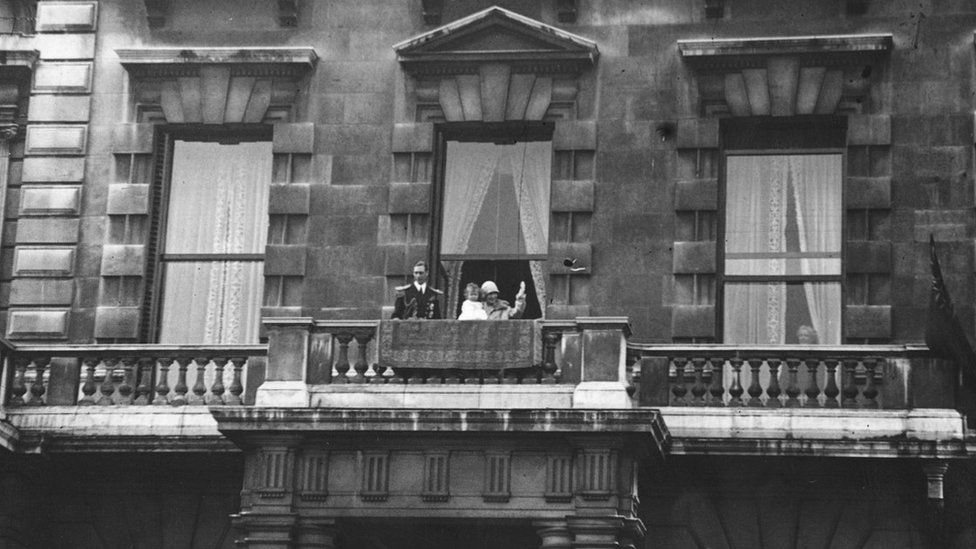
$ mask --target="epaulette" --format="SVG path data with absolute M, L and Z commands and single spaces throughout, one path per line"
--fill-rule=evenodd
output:
M 431 287 L 429 287 L 430 290 L 439 295 L 443 295 L 444 293 L 444 292 L 438 289 Z
M 397 295 L 400 296 L 404 295 L 406 290 L 412 285 L 410 284 L 405 284 L 407 285 L 397 286 L 394 288 Z

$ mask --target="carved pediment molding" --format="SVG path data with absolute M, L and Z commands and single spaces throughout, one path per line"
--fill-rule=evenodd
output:
M 514 73 L 576 73 L 594 64 L 599 55 L 596 43 L 560 29 L 496 6 L 476 13 L 400 43 L 393 47 L 402 66 L 410 74 L 475 74 L 482 64 L 507 64 Z
M 708 116 L 786 116 L 812 114 L 841 114 L 862 112 L 874 81 L 880 72 L 880 63 L 892 48 L 892 35 L 888 34 L 848 35 L 732 39 L 680 40 L 676 43 L 682 57 L 696 72 L 701 114 Z
M 302 80 L 311 70 L 318 58 L 313 48 L 141 48 L 115 50 L 121 62 L 132 78 L 137 111 L 158 112 L 167 123 L 256 123 L 264 121 L 271 111 L 290 110 Z

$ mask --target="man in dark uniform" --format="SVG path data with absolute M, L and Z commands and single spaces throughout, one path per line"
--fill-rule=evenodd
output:
M 441 314 L 439 301 L 444 292 L 433 288 L 428 283 L 428 271 L 427 264 L 423 261 L 418 261 L 413 268 L 414 283 L 396 287 L 396 299 L 392 319 L 441 319 Z

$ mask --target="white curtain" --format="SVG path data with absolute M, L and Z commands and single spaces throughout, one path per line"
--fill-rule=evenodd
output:
M 785 251 L 786 172 L 788 167 L 784 157 L 730 156 L 727 161 L 726 210 L 726 275 L 776 275 L 785 273 L 784 260 L 774 255 Z M 724 328 L 724 341 L 728 343 L 757 343 L 780 344 L 784 342 L 785 326 L 786 287 L 780 283 L 730 283 L 725 286 Z
M 450 141 L 447 147 L 441 241 L 441 255 L 465 255 L 487 259 L 492 256 L 543 255 L 548 254 L 549 198 L 551 175 L 551 142 L 530 142 L 505 144 L 457 142 Z M 488 219 L 490 224 L 483 222 L 477 229 L 479 218 Z M 491 234 L 478 234 L 471 238 L 475 229 Z
M 263 254 L 267 236 L 268 197 L 272 166 L 271 144 L 267 142 L 244 143 L 233 145 L 177 141 L 174 148 L 172 174 L 167 212 L 164 254 Z M 259 261 L 208 260 L 190 262 L 176 261 L 166 263 L 160 342 L 196 344 L 257 343 L 263 288 L 263 263 Z
M 831 155 L 789 156 L 790 170 L 798 229 L 800 250 L 805 254 L 819 253 L 825 257 L 804 257 L 800 259 L 801 271 L 803 275 L 840 275 L 841 226 L 842 202 L 840 181 L 842 176 L 841 155 Z M 812 323 L 821 344 L 841 344 L 840 316 L 841 300 L 839 283 L 815 283 L 807 282 L 803 284 Z

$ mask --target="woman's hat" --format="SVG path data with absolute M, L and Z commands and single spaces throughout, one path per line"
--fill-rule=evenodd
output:
M 499 293 L 498 287 L 496 286 L 494 282 L 490 281 L 485 281 L 481 287 L 481 291 L 486 295 L 492 293 Z

